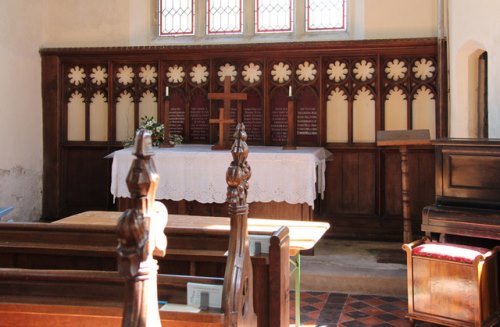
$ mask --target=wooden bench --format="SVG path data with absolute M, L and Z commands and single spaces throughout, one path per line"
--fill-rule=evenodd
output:
M 92 212 L 79 215 L 58 224 L 36 223 L 0 223 L 0 267 L 10 268 L 117 271 L 116 253 L 116 222 L 120 213 L 116 212 Z M 206 228 L 197 228 L 193 220 L 197 217 L 170 215 L 165 232 L 168 237 L 168 250 L 165 257 L 158 257 L 159 274 L 177 274 L 198 276 L 223 277 L 227 257 L 225 253 L 228 245 L 229 218 L 206 217 L 214 224 L 207 224 Z M 272 232 L 271 221 L 257 221 L 251 231 L 257 233 L 256 229 L 260 230 L 260 235 L 266 235 L 270 237 L 269 255 L 252 256 L 255 309 L 258 316 L 258 326 L 288 326 L 289 316 L 289 236 L 287 227 L 275 227 L 279 229 Z M 310 244 L 305 233 L 300 240 L 297 227 L 292 227 L 296 237 L 295 246 Z M 294 221 L 294 226 L 305 223 Z M 0 297 L 4 294 L 0 288 Z M 319 222 L 318 229 L 322 226 Z
M 68 326 L 121 326 L 123 306 L 123 277 L 116 272 L 104 271 L 56 270 L 0 268 L 0 289 L 1 293 L 0 308 L 0 326 L 30 326 L 45 327 Z M 207 284 L 217 284 L 222 285 L 224 279 L 197 277 L 198 278 L 170 275 L 158 275 L 158 298 L 173 303 L 186 303 L 186 281 Z M 203 312 L 194 314 L 189 312 L 172 312 L 160 311 L 160 318 L 163 326 L 194 326 L 200 323 L 204 326 L 223 326 L 224 321 L 222 312 Z
M 120 217 L 116 226 L 118 269 L 120 275 L 112 274 L 124 283 L 123 295 L 122 327 L 145 326 L 161 326 L 161 320 L 158 308 L 157 262 L 152 255 L 164 257 L 167 244 L 164 232 L 168 217 L 165 207 L 154 200 L 159 179 L 152 159 L 151 134 L 141 128 L 137 134 L 135 141 L 135 159 L 132 164 L 126 180 L 135 207 L 126 211 Z M 183 318 L 177 319 L 185 325 L 206 326 L 208 321 L 213 321 L 216 326 L 257 326 L 257 319 L 253 306 L 253 279 L 252 266 L 249 255 L 247 221 L 248 207 L 246 199 L 250 169 L 246 161 L 248 154 L 244 124 L 238 124 L 234 144 L 231 150 L 233 159 L 226 173 L 226 179 L 228 186 L 227 197 L 230 225 L 228 252 L 223 283 L 223 292 L 221 302 L 222 309 L 214 312 L 205 311 L 187 316 L 179 313 Z M 21 316 L 23 320 L 17 322 L 21 325 L 39 324 L 42 317 L 47 326 L 64 326 L 75 323 L 74 318 L 61 324 L 62 320 L 71 316 L 65 309 L 51 303 L 51 297 L 43 294 L 43 290 L 50 289 L 52 295 L 55 287 L 47 287 L 47 282 L 54 281 L 58 283 L 72 282 L 66 290 L 69 298 L 78 302 L 82 300 L 81 296 L 71 294 L 76 290 L 75 283 L 81 282 L 93 284 L 105 282 L 105 286 L 112 282 L 100 273 L 95 271 L 49 271 L 29 269 L 21 271 L 0 271 L 0 278 L 10 286 L 15 279 L 27 280 L 30 284 L 26 291 L 14 292 L 15 300 L 6 304 L 26 303 L 35 306 L 42 304 L 52 309 L 50 313 L 25 314 L 17 309 L 25 306 L 18 307 L 10 305 L 11 311 L 3 309 L 4 316 L 11 320 Z M 175 285 L 188 288 L 188 283 L 199 281 L 198 277 L 191 276 L 175 277 Z M 99 325 L 109 324 L 107 317 L 101 317 L 102 321 L 97 318 Z M 209 284 L 216 283 L 218 278 L 206 278 Z M 97 313 L 86 306 L 94 317 Z M 84 287 L 84 292 L 88 291 L 89 287 Z M 86 303 L 77 303 L 85 307 Z

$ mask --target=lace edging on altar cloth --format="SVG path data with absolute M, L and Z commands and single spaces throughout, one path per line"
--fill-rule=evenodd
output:
M 323 200 L 325 186 L 326 158 L 332 154 L 324 148 L 316 147 L 300 147 L 293 151 L 284 151 L 279 147 L 257 146 L 250 146 L 249 163 L 252 169 L 252 175 L 247 202 L 287 202 L 292 204 L 306 203 L 314 209 L 314 201 L 319 192 Z M 196 201 L 203 203 L 224 203 L 226 199 L 226 187 L 225 174 L 228 164 L 231 160 L 231 155 L 229 151 L 211 151 L 209 145 L 180 145 L 173 148 L 167 148 L 155 149 L 154 159 L 160 178 L 156 198 L 161 199 Z M 130 197 L 125 181 L 131 163 L 133 159 L 132 149 L 122 149 L 105 157 L 113 159 L 110 191 L 114 197 Z

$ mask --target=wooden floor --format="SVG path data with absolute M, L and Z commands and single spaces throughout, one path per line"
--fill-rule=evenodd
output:
M 340 293 L 320 292 L 301 292 L 301 326 L 312 326 L 331 327 L 335 326 L 350 327 L 402 327 L 411 326 L 409 321 L 405 317 L 407 310 L 407 298 L 370 295 L 360 295 Z M 295 317 L 295 297 L 292 290 L 290 295 L 291 303 L 291 313 L 290 326 L 295 326 L 294 315 Z M 420 322 L 416 322 L 415 326 L 428 327 L 437 325 Z

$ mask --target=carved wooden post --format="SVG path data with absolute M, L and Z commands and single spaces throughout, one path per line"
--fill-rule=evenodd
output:
M 152 157 L 153 156 L 151 135 L 149 131 L 142 129 L 136 135 L 134 156 L 138 157 L 132 163 L 127 179 L 127 183 L 133 203 L 133 208 L 126 211 L 120 216 L 117 226 L 117 232 L 119 243 L 117 248 L 119 272 L 125 277 L 125 299 L 122 323 L 122 327 L 161 326 L 158 308 L 157 289 L 157 272 L 158 268 L 157 261 L 153 259 L 153 254 L 164 256 L 166 248 L 166 238 L 164 231 L 168 217 L 167 209 L 160 203 L 154 201 L 159 178 Z
M 228 185 L 227 194 L 228 209 L 231 221 L 231 228 L 229 242 L 229 248 L 224 280 L 224 293 L 223 305 L 225 316 L 225 326 L 257 326 L 257 318 L 254 311 L 253 302 L 253 281 L 252 268 L 248 245 L 248 227 L 247 223 L 248 215 L 248 206 L 246 202 L 247 193 L 249 185 L 248 180 L 251 175 L 251 169 L 247 162 L 248 150 L 248 145 L 246 144 L 247 134 L 246 135 L 244 123 L 238 124 L 234 135 L 235 139 L 231 151 L 233 159 L 226 173 L 226 180 Z

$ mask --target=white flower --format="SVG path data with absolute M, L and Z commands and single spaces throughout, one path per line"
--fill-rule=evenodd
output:
M 231 64 L 227 63 L 223 66 L 220 66 L 218 73 L 219 79 L 222 83 L 227 75 L 231 77 L 231 81 L 234 81 L 237 74 L 236 70 L 234 65 L 229 65 Z
M 106 68 L 99 65 L 97 67 L 93 68 L 92 69 L 91 77 L 92 79 L 92 83 L 95 84 L 100 85 L 106 83 L 106 78 L 107 80 L 108 75 L 106 71 Z
M 405 77 L 405 73 L 407 72 L 407 68 L 404 61 L 399 61 L 398 59 L 394 59 L 393 61 L 388 62 L 385 71 L 387 75 L 387 78 L 396 81 Z
M 191 78 L 192 82 L 197 84 L 201 84 L 207 81 L 207 78 L 209 74 L 206 66 L 200 64 L 196 64 L 198 65 L 192 67 L 192 71 L 190 73 Z
M 277 83 L 282 83 L 288 81 L 292 72 L 289 68 L 289 65 L 282 62 L 278 64 L 273 65 L 273 69 L 271 72 L 272 77 L 273 75 L 273 80 L 279 82 Z
M 75 67 L 70 69 L 70 74 L 69 72 L 68 76 L 70 83 L 78 86 L 79 84 L 83 84 L 84 80 L 84 79 L 86 76 L 85 71 L 84 73 L 84 68 L 80 68 L 79 66 L 75 66 Z
M 146 84 L 147 85 L 153 84 L 157 81 L 156 80 L 157 75 L 156 68 L 157 67 L 151 66 L 149 64 L 144 67 L 141 67 L 139 75 L 141 79 L 141 82 Z
M 118 79 L 118 82 L 124 85 L 130 84 L 133 82 L 133 78 L 135 75 L 133 71 L 132 67 L 128 67 L 126 64 L 125 66 L 121 67 L 118 69 L 118 73 L 116 75 Z
M 338 82 L 345 79 L 347 75 L 348 71 L 346 64 L 337 60 L 335 63 L 331 63 L 329 64 L 329 68 L 327 71 L 328 76 L 330 80 L 335 80 L 333 81 Z
M 257 65 L 252 62 L 247 65 L 245 65 L 242 72 L 242 76 L 244 77 L 244 80 L 250 83 L 254 83 L 259 81 L 262 74 L 262 72 L 260 69 L 260 65 L 257 64 Z
M 416 61 L 414 66 L 412 70 L 415 74 L 415 78 L 420 78 L 421 80 L 425 80 L 432 77 L 435 70 L 435 68 L 432 61 L 424 58 L 420 58 L 422 59 Z
M 361 60 L 361 62 L 357 62 L 353 71 L 355 75 L 355 78 L 359 80 L 364 81 L 371 79 L 375 70 L 372 63 L 365 60 Z
M 182 66 L 174 65 L 175 66 L 170 66 L 167 73 L 168 81 L 171 83 L 182 83 L 184 79 L 185 75 L 185 73 Z
M 303 64 L 299 64 L 299 69 L 296 70 L 296 73 L 300 81 L 312 81 L 315 77 L 317 71 L 314 64 L 307 61 L 306 60 Z

